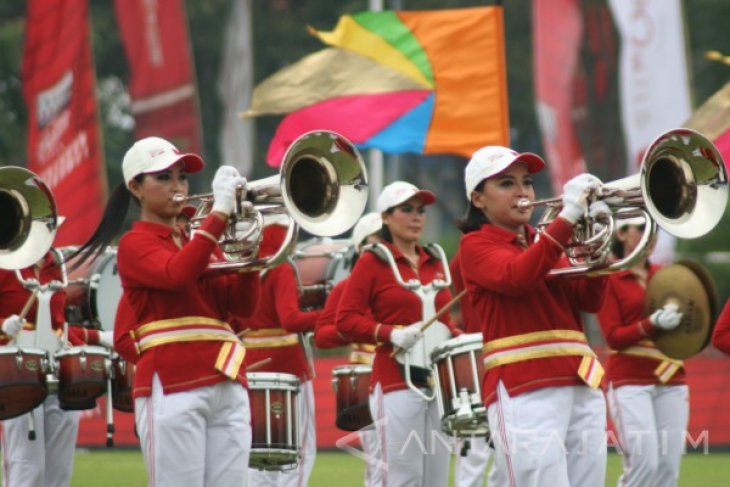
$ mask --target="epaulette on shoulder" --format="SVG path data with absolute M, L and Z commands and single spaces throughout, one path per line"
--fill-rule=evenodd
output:
M 377 257 L 383 262 L 387 264 L 389 262 L 388 258 L 386 254 L 386 250 L 379 246 L 369 246 L 364 249 L 364 250 L 373 254 Z
M 439 252 L 439 248 L 438 244 L 434 243 L 430 243 L 423 246 L 424 250 L 431 258 L 438 260 L 442 257 Z

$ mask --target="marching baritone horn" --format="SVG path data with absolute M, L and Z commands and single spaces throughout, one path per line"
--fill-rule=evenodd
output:
M 58 226 L 58 218 L 54 198 L 48 186 L 33 172 L 21 167 L 7 166 L 0 168 L 0 268 L 10 270 L 22 269 L 34 264 L 44 256 L 52 246 Z
M 611 210 L 612 215 L 600 215 L 595 218 L 586 215 L 575 225 L 572 242 L 565 249 L 571 266 L 551 270 L 549 275 L 563 277 L 604 274 L 629 267 L 646 253 L 656 233 L 657 225 L 673 236 L 686 239 L 697 238 L 709 232 L 718 224 L 724 213 L 728 198 L 728 175 L 722 158 L 716 147 L 704 135 L 689 129 L 681 128 L 668 131 L 656 138 L 646 151 L 637 174 L 602 185 L 591 197 L 591 201 L 603 200 Z M 646 230 L 635 250 L 618 261 L 610 262 L 610 244 L 620 220 L 643 216 L 646 223 Z M 522 208 L 543 205 L 548 207 L 537 226 L 539 232 L 554 220 L 562 209 L 560 197 L 531 202 L 524 200 L 517 205 Z
M 353 226 L 364 210 L 367 200 L 368 183 L 366 170 L 363 161 L 354 145 L 341 135 L 330 131 L 313 131 L 298 137 L 287 149 L 282 162 L 279 175 L 248 182 L 244 188 L 238 188 L 235 209 L 229 220 L 229 227 L 219 241 L 226 262 L 210 263 L 207 272 L 253 271 L 271 267 L 283 262 L 295 249 L 298 226 L 315 236 L 331 236 L 341 234 Z M 288 222 L 288 229 L 284 241 L 273 255 L 260 259 L 258 253 L 263 227 L 269 222 L 283 216 Z M 210 212 L 213 204 L 212 194 L 181 196 L 180 201 L 199 200 L 198 208 L 190 221 L 190 231 L 195 231 Z M 248 221 L 252 223 L 245 235 L 236 236 L 235 225 L 242 221 Z

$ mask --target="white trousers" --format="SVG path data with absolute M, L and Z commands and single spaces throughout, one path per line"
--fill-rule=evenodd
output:
M 48 395 L 43 404 L 33 410 L 34 424 L 36 439 L 31 441 L 28 436 L 29 430 L 29 413 L 3 421 L 2 448 L 4 470 L 3 475 L 3 485 L 7 487 L 67 487 L 70 483 L 80 415 L 79 411 L 64 411 L 59 408 L 57 395 Z
M 150 487 L 240 487 L 245 485 L 251 442 L 250 407 L 247 390 L 236 382 L 228 381 L 183 392 L 164 395 L 157 374 L 153 380 L 152 395 L 135 399 L 135 418 Z
M 467 438 L 470 444 L 466 456 L 461 456 L 461 450 L 464 444 L 463 440 L 457 442 L 457 448 L 455 454 L 455 487 L 483 487 L 489 461 L 492 457 L 494 452 L 493 448 L 489 446 L 485 438 L 481 437 Z M 490 487 L 504 485 L 504 479 L 500 477 L 498 469 L 496 467 L 496 462 L 493 461 L 489 470 L 488 481 L 487 485 Z
M 298 397 L 299 411 L 300 436 L 302 440 L 302 454 L 300 462 L 297 468 L 283 472 L 249 469 L 249 482 L 252 487 L 274 486 L 281 487 L 303 487 L 307 485 L 313 468 L 316 456 L 316 430 L 313 385 L 311 380 L 300 383 L 300 392 Z
M 605 486 L 606 461 L 607 457 L 606 406 L 603 392 L 583 386 L 549 387 L 510 397 L 500 380 L 497 392 L 497 401 L 488 407 L 488 417 L 495 448 L 495 460 L 507 486 L 541 486 L 558 487 L 581 486 Z
M 685 442 L 685 434 L 689 417 L 689 390 L 687 385 L 625 385 L 615 388 L 609 386 L 608 395 L 609 409 L 616 429 L 624 471 L 618 481 L 619 486 L 656 486 L 667 487 L 677 485 L 681 460 Z
M 366 460 L 364 486 L 367 487 L 382 487 L 382 456 L 380 452 L 380 448 L 377 433 L 374 427 L 369 427 L 358 432 L 364 455 Z
M 384 393 L 378 383 L 370 397 L 371 414 L 375 423 L 384 463 L 382 485 L 389 487 L 442 487 L 448 484 L 449 465 L 452 447 L 451 439 L 442 432 L 439 412 L 435 401 L 427 402 L 410 389 Z

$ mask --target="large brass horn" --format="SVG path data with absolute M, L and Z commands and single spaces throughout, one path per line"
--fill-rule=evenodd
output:
M 586 216 L 575 226 L 572 243 L 565 249 L 572 266 L 551 270 L 550 275 L 566 276 L 603 274 L 627 268 L 647 252 L 658 226 L 673 236 L 685 239 L 696 238 L 706 234 L 718 224 L 724 213 L 728 198 L 728 177 L 722 157 L 716 147 L 704 135 L 689 129 L 681 128 L 668 131 L 656 138 L 646 151 L 639 173 L 604 185 L 593 196 L 594 200 L 603 200 L 611 208 L 613 216 L 596 219 Z M 646 229 L 636 249 L 619 261 L 610 262 L 610 242 L 620 221 L 643 215 L 646 225 Z M 519 203 L 521 207 L 548 205 L 537 229 L 544 229 L 561 211 L 561 197 L 532 202 Z
M 368 183 L 365 166 L 356 148 L 343 136 L 331 131 L 314 131 L 302 135 L 291 144 L 285 154 L 278 175 L 250 182 L 240 192 L 229 230 L 219 243 L 228 262 L 212 263 L 208 271 L 258 270 L 281 263 L 294 251 L 298 226 L 316 236 L 333 236 L 343 233 L 353 226 L 364 210 L 367 200 Z M 263 226 L 280 217 L 284 218 L 288 227 L 286 237 L 275 254 L 264 258 L 257 257 Z M 193 231 L 208 214 L 212 206 L 212 194 L 189 196 L 186 200 L 201 200 L 196 213 L 190 223 Z M 243 237 L 235 237 L 235 222 L 245 220 L 252 221 L 251 230 Z M 243 203 L 247 202 L 253 203 L 253 209 Z
M 52 193 L 45 183 L 34 173 L 22 167 L 8 166 L 0 168 L 0 268 L 12 270 L 22 269 L 36 263 L 48 252 L 54 240 L 58 224 L 58 220 L 55 202 Z

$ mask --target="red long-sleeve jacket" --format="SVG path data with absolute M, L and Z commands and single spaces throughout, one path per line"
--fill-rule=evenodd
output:
M 557 330 L 566 330 L 583 333 L 580 311 L 597 312 L 602 303 L 606 281 L 603 277 L 591 278 L 557 279 L 547 277 L 550 270 L 558 266 L 563 253 L 563 246 L 569 241 L 572 234 L 572 225 L 558 217 L 546 229 L 547 235 L 534 242 L 535 231 L 528 226 L 528 248 L 521 246 L 515 233 L 490 224 L 483 225 L 480 230 L 465 234 L 460 245 L 462 275 L 474 309 L 474 315 L 479 321 L 485 344 L 502 339 L 519 343 L 520 337 L 530 337 L 539 332 Z M 515 395 L 546 387 L 585 384 L 577 374 L 582 360 L 581 356 L 568 355 L 536 358 L 498 365 L 487 370 L 483 378 L 483 397 L 487 406 L 495 400 L 497 383 L 501 380 L 510 394 Z
M 191 340 L 170 339 L 160 332 L 155 345 L 142 351 L 137 359 L 133 395 L 139 397 L 150 395 L 153 375 L 157 374 L 165 393 L 179 392 L 225 381 L 228 377 L 215 368 L 224 349 L 212 332 L 227 328 L 229 336 L 238 332 L 228 323 L 231 315 L 250 316 L 255 310 L 259 294 L 259 278 L 257 273 L 238 273 L 215 276 L 203 275 L 209 263 L 220 259 L 217 241 L 225 228 L 225 222 L 212 213 L 192 238 L 182 235 L 183 245 L 180 249 L 173 239 L 174 227 L 139 220 L 120 240 L 118 250 L 118 269 L 124 291 L 124 299 L 128 303 L 131 316 L 121 315 L 125 326 L 115 324 L 115 346 L 130 362 L 134 362 L 126 351 L 129 347 L 128 339 L 134 341 L 139 350 L 140 340 L 148 330 L 178 332 L 186 327 L 208 328 L 209 332 L 201 333 L 206 336 Z M 235 376 L 238 382 L 246 384 L 245 367 L 241 367 Z M 131 328 L 124 337 L 124 328 Z
M 337 311 L 336 326 L 338 331 L 354 342 L 377 344 L 371 379 L 371 388 L 380 383 L 384 393 L 407 388 L 397 361 L 389 356 L 393 349 L 389 339 L 394 326 L 404 326 L 431 318 L 422 316 L 422 303 L 417 294 L 399 285 L 389 265 L 371 252 L 364 252 L 357 262 L 347 282 Z M 393 245 L 385 243 L 392 253 L 403 280 L 418 279 L 424 286 L 436 279 L 444 279 L 444 271 L 441 261 L 431 256 L 421 246 L 417 247 L 420 256 L 417 271 L 411 267 L 407 258 Z M 451 292 L 447 289 L 443 289 L 436 296 L 435 309 L 440 309 L 451 299 Z M 442 317 L 441 321 L 450 326 L 448 319 Z M 452 332 L 459 332 L 452 327 Z
M 0 323 L 9 316 L 15 314 L 19 314 L 32 293 L 25 289 L 18 280 L 14 271 L 0 269 Z M 34 267 L 25 268 L 20 270 L 21 276 L 25 279 L 35 278 L 43 285 L 53 280 L 62 281 L 61 268 L 56 263 L 50 251 L 44 258 L 37 275 Z M 51 322 L 53 330 L 61 334 L 65 320 L 65 308 L 66 296 L 65 291 L 62 289 L 55 292 L 51 298 L 50 304 L 51 310 Z M 98 331 L 70 324 L 68 328 L 68 341 L 75 346 L 90 344 L 94 345 L 98 344 Z M 26 316 L 26 329 L 34 329 L 38 307 L 38 303 L 36 299 Z M 7 344 L 11 338 L 0 332 L 0 345 Z
M 613 350 L 619 352 L 610 354 L 606 369 L 607 380 L 615 387 L 625 385 L 658 384 L 660 379 L 653 372 L 661 362 L 653 358 L 630 355 L 621 352 L 629 347 L 637 345 L 643 340 L 649 340 L 654 330 L 644 311 L 645 289 L 630 270 L 614 272 L 609 276 L 603 305 L 598 314 L 599 321 L 608 345 Z M 686 384 L 684 368 L 680 368 L 665 384 Z M 648 279 L 660 268 L 655 265 L 650 265 Z
M 730 300 L 728 300 L 719 315 L 714 328 L 712 338 L 712 345 L 719 350 L 730 356 Z

